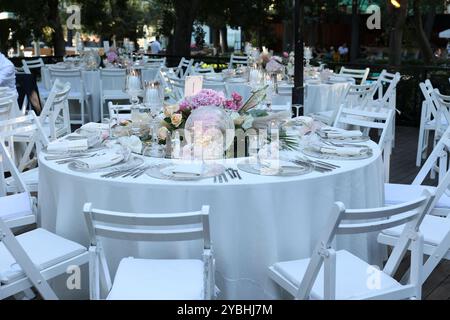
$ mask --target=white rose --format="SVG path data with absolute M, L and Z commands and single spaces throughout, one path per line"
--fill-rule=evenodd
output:
M 158 139 L 161 140 L 166 140 L 168 136 L 169 132 L 169 130 L 165 127 L 161 127 L 158 132 Z
M 171 122 L 175 127 L 179 127 L 181 125 L 182 121 L 182 114 L 173 114 L 171 117 Z
M 164 113 L 165 117 L 171 117 L 175 112 L 179 111 L 179 107 L 176 103 L 175 105 L 169 105 L 164 107 Z

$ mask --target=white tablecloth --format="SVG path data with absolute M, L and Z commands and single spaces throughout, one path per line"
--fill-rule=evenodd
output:
M 305 107 L 304 114 L 307 115 L 315 113 L 334 110 L 339 107 L 339 104 L 349 86 L 350 86 L 351 82 L 340 83 L 328 84 L 324 83 L 320 84 L 316 84 L 306 83 Z
M 211 208 L 211 230 L 217 264 L 216 282 L 221 291 L 221 297 L 229 299 L 254 299 L 279 298 L 281 290 L 267 277 L 267 267 L 278 261 L 309 257 L 319 235 L 327 220 L 329 212 L 335 201 L 343 201 L 349 208 L 360 208 L 377 207 L 383 204 L 383 168 L 379 147 L 370 142 L 375 151 L 371 159 L 359 161 L 345 161 L 335 162 L 343 167 L 329 174 L 311 173 L 305 176 L 288 178 L 255 176 L 241 172 L 243 180 L 232 180 L 227 184 L 214 184 L 212 179 L 196 182 L 179 182 L 156 180 L 145 175 L 135 180 L 129 178 L 110 180 L 100 178 L 100 174 L 84 174 L 72 172 L 65 166 L 46 161 L 41 153 L 39 169 L 40 178 L 39 193 L 40 222 L 43 227 L 62 236 L 88 246 L 88 235 L 82 212 L 83 203 L 90 202 L 97 208 L 133 212 L 156 212 L 160 213 L 198 210 L 207 203 Z M 121 258 L 131 256 L 166 258 L 170 255 L 186 258 L 191 249 L 159 247 L 106 240 L 106 251 L 113 275 Z M 372 263 L 379 262 L 381 251 L 375 240 L 375 234 L 338 238 L 337 248 L 345 248 Z M 235 160 L 229 160 L 228 166 L 235 166 Z

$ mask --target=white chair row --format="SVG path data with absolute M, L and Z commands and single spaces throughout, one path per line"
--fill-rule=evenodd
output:
M 425 99 L 422 105 L 421 120 L 419 133 L 418 147 L 416 164 L 419 168 L 422 164 L 422 160 L 427 157 L 429 138 L 430 140 L 430 133 L 434 133 L 434 140 L 433 147 L 434 147 L 450 124 L 450 118 L 449 114 L 450 106 L 450 96 L 442 95 L 439 90 L 434 88 L 430 80 L 426 80 L 424 83 L 420 83 L 420 88 Z

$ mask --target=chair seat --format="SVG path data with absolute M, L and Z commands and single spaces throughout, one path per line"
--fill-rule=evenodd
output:
M 68 94 L 68 99 L 71 100 L 79 100 L 83 99 L 83 96 L 81 92 L 74 91 L 70 91 L 69 96 Z M 86 95 L 85 93 L 84 98 L 88 98 L 91 94 L 90 92 L 86 92 Z
M 383 272 L 380 272 L 380 287 L 375 289 L 368 288 L 368 278 L 370 274 L 371 266 L 362 260 L 347 251 L 338 251 L 336 254 L 336 299 L 341 300 L 356 299 L 361 296 L 372 294 L 382 294 L 383 291 L 396 288 L 400 288 L 401 284 Z M 298 288 L 306 272 L 310 259 L 301 260 L 278 263 L 274 265 L 273 269 Z M 324 274 L 322 266 L 311 291 L 310 299 L 320 300 L 324 299 L 324 281 L 323 283 Z
M 30 258 L 39 270 L 43 270 L 69 259 L 77 256 L 86 252 L 86 248 L 74 242 L 65 239 L 49 232 L 43 229 L 37 229 L 15 237 L 16 238 Z M 3 243 L 0 243 L 0 282 L 6 285 L 25 277 L 25 274 L 16 262 L 14 258 L 6 248 Z
M 434 119 L 430 121 L 427 121 L 425 126 L 429 129 L 435 129 L 437 124 L 437 119 Z M 445 118 L 443 118 L 445 117 L 441 118 L 441 126 L 446 127 L 448 126 L 448 124 Z
M 429 245 L 436 246 L 442 243 L 444 239 L 450 231 L 450 219 L 435 216 L 431 215 L 427 215 L 424 219 L 420 227 L 420 230 L 424 237 L 424 242 Z M 402 233 L 404 228 L 403 226 L 392 228 L 381 232 L 385 235 L 399 238 Z
M 130 96 L 125 92 L 122 90 L 103 90 L 103 93 L 102 98 L 106 100 L 110 100 L 108 99 L 115 100 L 129 100 Z
M 6 221 L 9 220 L 17 219 L 32 215 L 33 213 L 32 211 L 30 198 L 27 193 L 20 193 L 12 195 L 0 197 L 0 218 Z
M 56 133 L 57 137 L 59 137 L 66 134 L 66 128 L 64 128 L 64 123 L 62 122 L 56 122 L 55 125 Z M 19 134 L 14 137 L 16 141 L 27 141 L 36 133 L 32 132 L 28 132 L 30 133 Z M 51 131 L 50 126 L 47 121 L 47 123 L 41 124 L 43 131 L 47 137 L 51 137 Z
M 203 262 L 199 260 L 156 260 L 142 259 L 126 258 L 121 261 L 116 274 L 112 289 L 107 298 L 109 300 L 200 300 L 204 298 L 203 275 Z
M 411 201 L 420 198 L 425 190 L 428 190 L 432 192 L 436 192 L 436 188 L 431 186 L 414 185 L 392 184 L 385 184 L 385 205 L 395 205 Z M 444 193 L 441 197 L 436 204 L 435 208 L 440 209 L 450 209 L 450 197 Z
M 31 192 L 37 191 L 38 184 L 39 180 L 39 172 L 38 168 L 34 168 L 32 169 L 21 173 L 21 176 L 26 185 L 28 186 Z M 15 188 L 16 184 L 16 183 L 13 177 L 8 177 L 10 178 L 5 179 L 6 183 L 7 186 L 13 189 Z

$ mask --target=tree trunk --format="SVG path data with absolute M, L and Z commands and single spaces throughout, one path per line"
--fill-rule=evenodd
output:
M 200 0 L 193 0 L 189 1 L 181 0 L 174 0 L 174 5 L 176 20 L 175 24 L 173 41 L 172 50 L 172 55 L 186 56 L 190 56 L 190 50 L 191 40 L 193 28 L 193 23 L 196 16 L 199 8 Z
M 402 50 L 403 30 L 405 25 L 407 13 L 408 1 L 406 0 L 399 0 L 401 7 L 399 8 L 393 8 L 390 4 L 388 8 L 391 12 L 392 20 L 392 24 L 390 32 L 390 54 L 389 56 L 390 64 L 396 66 L 401 65 L 402 57 Z
M 359 29 L 359 21 L 358 6 L 359 8 L 358 0 L 352 0 L 352 24 L 351 41 L 350 56 L 350 60 L 351 62 L 355 62 L 359 55 L 359 36 L 360 38 Z
M 49 12 L 49 18 L 48 16 L 50 26 L 52 27 L 54 31 L 52 37 L 52 42 L 54 49 L 54 56 L 65 56 L 66 51 L 65 50 L 65 45 L 64 32 L 61 23 L 59 15 L 59 0 L 48 0 Z
M 224 53 L 228 52 L 229 48 L 228 45 L 228 31 L 227 26 L 220 28 L 221 42 L 221 46 L 223 54 Z
M 422 18 L 422 14 L 420 6 L 421 4 L 421 0 L 414 0 L 413 4 L 414 14 L 413 20 L 415 28 L 417 33 L 415 38 L 419 46 L 425 63 L 431 63 L 434 59 L 432 50 L 428 39 L 425 33 L 423 26 Z

